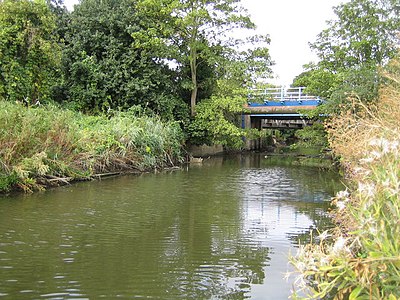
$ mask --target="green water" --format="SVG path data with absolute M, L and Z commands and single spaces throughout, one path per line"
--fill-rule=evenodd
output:
M 275 299 L 287 299 L 293 284 L 294 277 L 284 280 L 285 273 L 290 269 L 287 258 L 289 252 L 295 253 L 299 241 L 307 241 L 309 230 L 329 226 L 326 201 L 341 187 L 339 175 L 313 168 L 288 166 L 284 158 L 280 161 L 255 154 L 249 155 L 213 158 L 204 161 L 202 165 L 193 165 L 174 172 L 121 177 L 99 181 L 76 184 L 30 195 L 0 196 L 0 299 Z

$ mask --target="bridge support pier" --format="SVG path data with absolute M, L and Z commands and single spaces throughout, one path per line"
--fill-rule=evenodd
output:
M 261 119 L 255 118 L 253 118 L 249 115 L 243 115 L 242 118 L 242 127 L 245 129 L 252 129 L 254 128 L 260 130 L 262 129 L 262 124 Z M 261 145 L 262 143 L 260 138 L 256 139 L 246 139 L 245 142 L 245 150 L 257 150 L 261 149 Z

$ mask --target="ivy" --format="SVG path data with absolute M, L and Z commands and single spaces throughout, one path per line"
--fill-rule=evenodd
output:
M 55 81 L 56 75 L 59 68 L 61 51 L 56 38 L 52 35 L 56 25 L 54 16 L 44 1 L 31 1 L 25 0 L 17 1 L 5 0 L 0 3 L 0 96 L 11 101 L 16 101 L 23 102 L 27 105 L 50 100 L 50 90 Z

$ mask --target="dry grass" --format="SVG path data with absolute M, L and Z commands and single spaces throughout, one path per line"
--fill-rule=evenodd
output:
M 366 107 L 359 99 L 353 98 L 353 110 L 344 112 L 328 124 L 329 140 L 336 155 L 340 156 L 343 165 L 347 168 L 351 182 L 349 190 L 338 193 L 333 202 L 336 207 L 335 215 L 338 225 L 336 229 L 320 235 L 318 244 L 311 244 L 300 247 L 298 255 L 292 258 L 292 262 L 299 272 L 298 287 L 307 291 L 307 299 L 400 299 L 400 137 L 400 61 L 393 61 L 388 69 L 386 85 L 381 88 L 379 101 L 373 106 Z
M 329 142 L 336 155 L 340 156 L 353 170 L 355 168 L 359 160 L 363 158 L 370 147 L 370 141 L 378 137 L 384 137 L 388 139 L 399 139 L 400 133 L 400 61 L 396 60 L 391 62 L 390 68 L 392 72 L 384 71 L 383 76 L 387 79 L 387 84 L 381 88 L 379 101 L 376 104 L 368 106 L 364 105 L 361 100 L 355 97 L 348 99 L 353 102 L 352 110 L 346 111 L 336 118 L 332 119 L 327 125 L 329 136 Z

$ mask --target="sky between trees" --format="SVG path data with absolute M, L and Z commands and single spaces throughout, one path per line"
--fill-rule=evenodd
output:
M 336 0 L 282 0 L 278 1 L 274 0 L 242 0 L 243 6 L 247 8 L 253 20 L 257 26 L 257 32 L 263 34 L 269 34 L 271 38 L 270 50 L 271 56 L 276 64 L 273 68 L 276 78 L 272 79 L 273 83 L 284 85 L 290 85 L 294 77 L 298 75 L 303 71 L 302 66 L 307 63 L 317 60 L 316 56 L 313 54 L 308 45 L 309 42 L 314 42 L 318 33 L 322 31 L 326 26 L 326 21 L 335 17 L 332 7 L 348 1 Z M 73 5 L 79 3 L 79 0 L 64 0 L 65 4 L 69 10 L 73 10 Z

